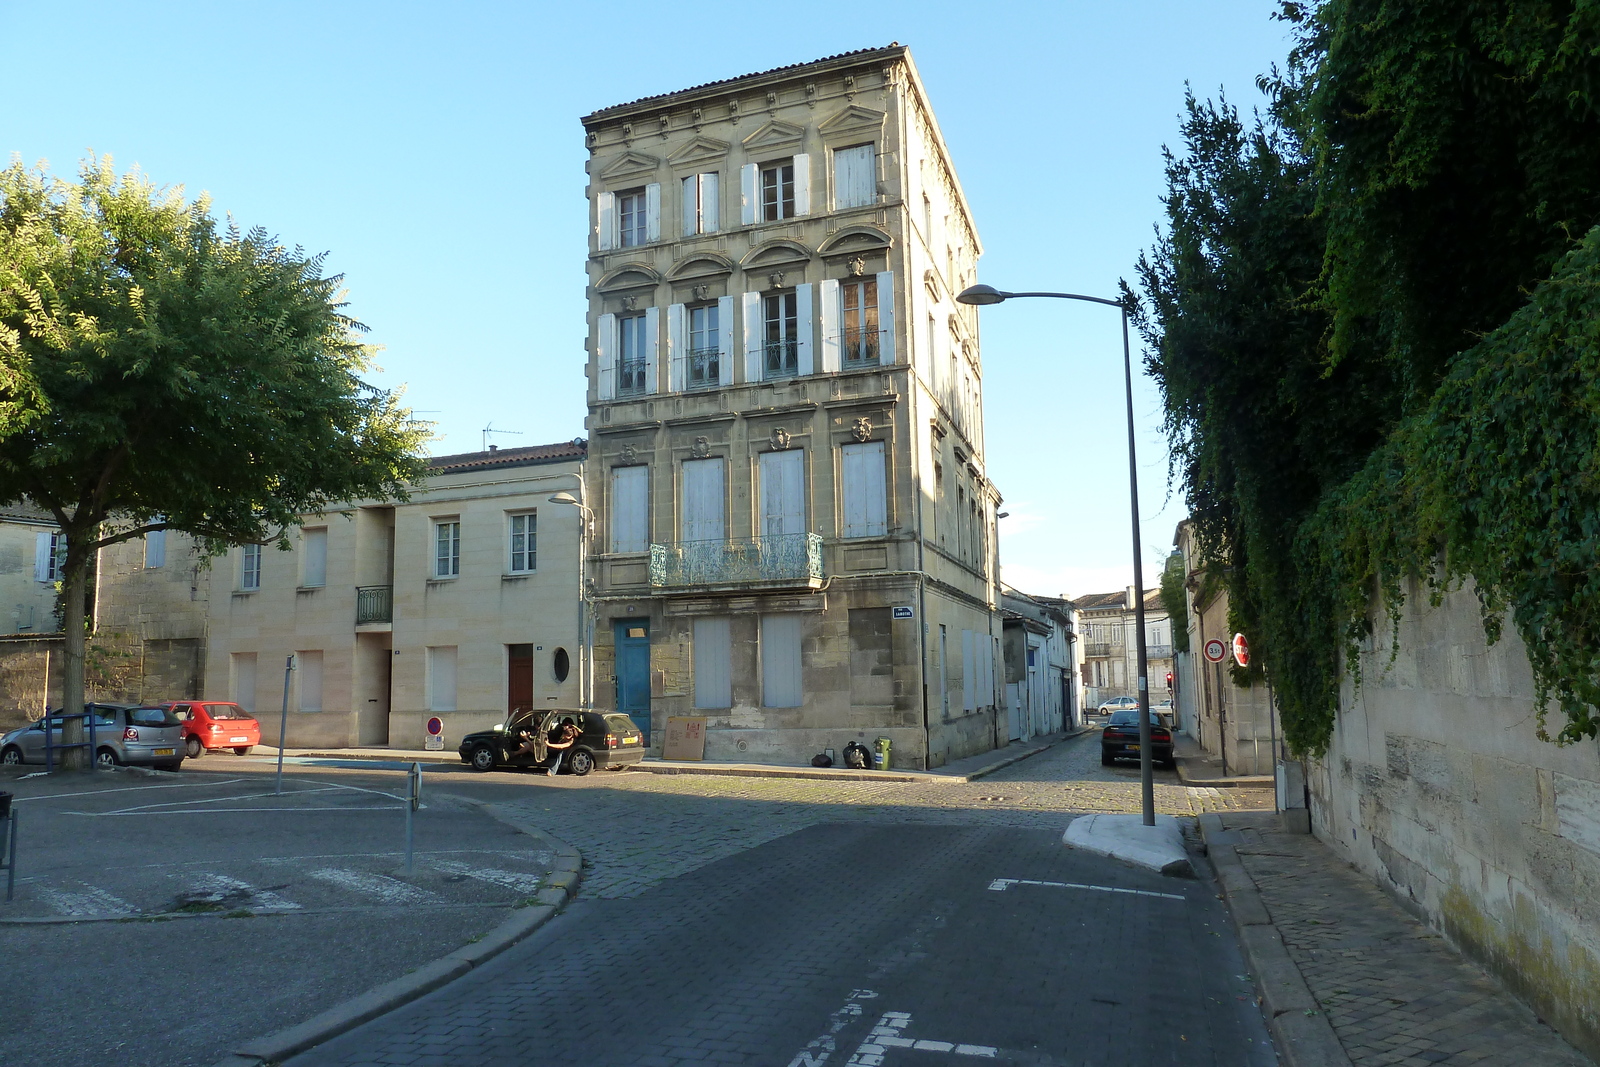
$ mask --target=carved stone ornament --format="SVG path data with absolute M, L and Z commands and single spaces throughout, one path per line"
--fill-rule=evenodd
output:
M 696 285 L 692 288 L 693 298 L 697 301 L 704 301 L 708 298 L 710 290 L 710 286 L 705 284 Z
M 855 420 L 853 427 L 853 434 L 857 441 L 864 443 L 872 439 L 873 426 L 869 418 L 862 417 Z
M 668 113 L 663 112 L 659 116 L 660 137 L 667 138 L 669 135 L 670 117 Z
M 625 123 L 623 126 L 623 139 L 625 143 L 630 143 L 633 137 L 633 127 L 631 123 Z
M 629 311 L 637 310 L 638 300 L 638 296 L 634 295 L 627 295 L 622 297 L 622 302 L 624 310 Z
M 695 458 L 699 459 L 708 458 L 710 451 L 710 446 L 708 438 L 704 436 L 697 436 L 694 440 L 691 449 L 691 455 Z
M 778 271 L 769 274 L 770 287 L 775 289 L 783 287 L 783 281 L 786 273 L 782 271 Z
M 863 256 L 852 256 L 847 261 L 847 266 L 852 276 L 861 276 L 865 274 L 866 268 L 866 262 Z
M 636 462 L 638 454 L 636 446 L 632 442 L 624 445 L 620 452 L 620 458 L 624 464 L 632 464 Z
M 703 123 L 703 113 L 701 108 L 694 108 L 692 112 L 692 119 L 694 127 L 698 130 Z
M 778 427 L 772 430 L 769 440 L 774 450 L 785 450 L 790 447 L 791 437 L 790 433 L 783 427 Z

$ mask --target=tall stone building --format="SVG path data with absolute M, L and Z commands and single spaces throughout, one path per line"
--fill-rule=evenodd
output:
M 995 517 L 999 494 L 986 476 L 976 314 L 952 297 L 973 280 L 981 244 L 909 50 L 893 44 L 699 86 L 596 111 L 586 117 L 590 209 L 586 490 L 596 523 L 590 563 L 596 613 L 596 702 L 629 712 L 659 748 L 667 716 L 704 716 L 707 758 L 797 763 L 853 740 L 891 739 L 895 766 L 932 766 L 1004 743 L 1006 728 L 997 711 L 999 625 Z

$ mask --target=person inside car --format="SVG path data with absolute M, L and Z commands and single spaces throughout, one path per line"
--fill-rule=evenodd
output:
M 580 735 L 580 731 L 571 716 L 566 716 L 558 723 L 552 726 L 547 737 L 547 747 L 556 752 L 556 758 L 547 771 L 548 775 L 553 776 L 557 774 L 565 751 L 572 747 Z
M 514 757 L 526 754 L 531 755 L 536 763 L 547 757 L 547 744 L 544 731 L 536 725 L 533 716 L 522 719 L 512 733 L 518 747 L 510 754 Z

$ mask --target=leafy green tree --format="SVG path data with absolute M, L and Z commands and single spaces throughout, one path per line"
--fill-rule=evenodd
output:
M 364 327 L 344 314 L 339 276 L 323 276 L 322 258 L 282 247 L 260 230 L 219 229 L 206 198 L 186 202 L 180 189 L 159 189 L 135 172 L 118 177 L 107 158 L 86 160 L 75 183 L 15 162 L 0 173 L 0 502 L 28 499 L 51 512 L 67 537 L 62 622 L 65 633 L 64 709 L 78 712 L 83 705 L 87 578 L 97 549 L 165 528 L 190 534 L 210 553 L 241 543 L 279 541 L 304 513 L 317 513 L 338 500 L 405 495 L 407 484 L 422 472 L 417 453 L 427 434 L 391 394 L 363 382 L 374 350 L 358 341 Z M 75 749 L 70 766 L 86 766 L 90 754 Z M 65 741 L 81 740 L 81 723 L 71 723 Z
M 1163 566 L 1160 582 L 1160 594 L 1162 603 L 1172 623 L 1172 642 L 1174 650 L 1179 653 L 1187 653 L 1190 649 L 1187 622 L 1188 610 L 1185 590 L 1186 566 L 1182 552 L 1173 552 L 1168 557 Z

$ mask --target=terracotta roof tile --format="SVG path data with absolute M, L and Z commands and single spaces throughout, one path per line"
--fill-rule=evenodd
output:
M 430 458 L 428 465 L 431 472 L 438 474 L 538 465 L 583 459 L 587 453 L 587 441 L 581 437 L 572 441 L 543 445 L 498 449 Z

